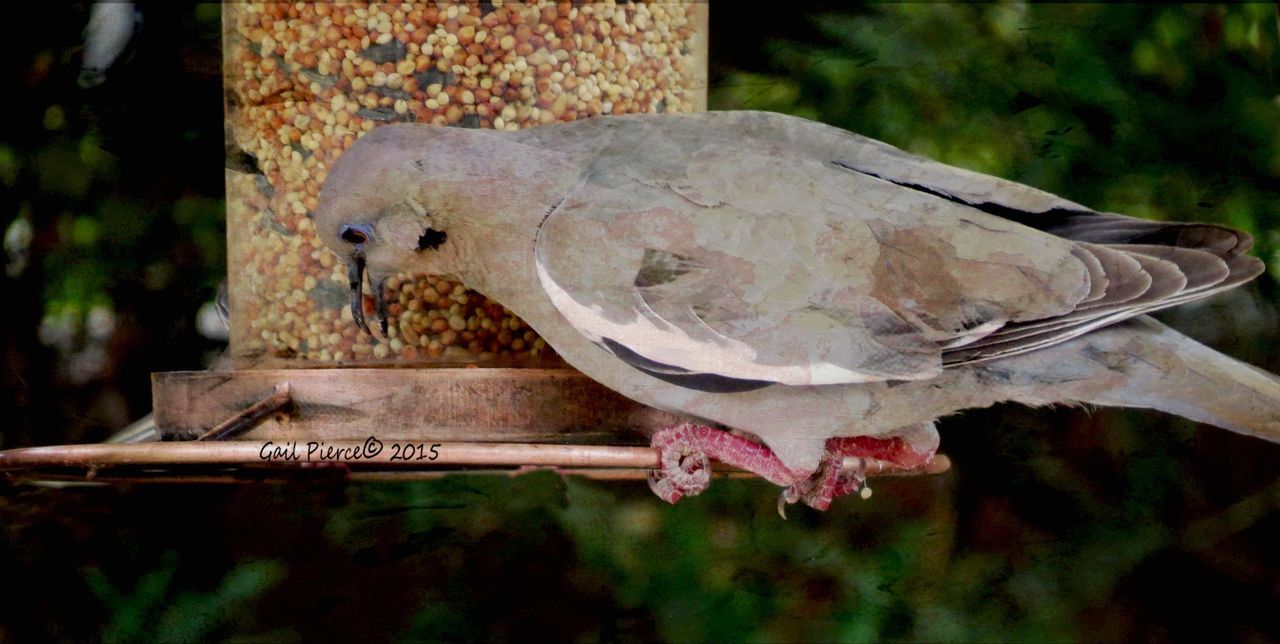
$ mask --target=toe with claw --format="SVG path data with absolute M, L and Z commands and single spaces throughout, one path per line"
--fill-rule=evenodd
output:
M 711 473 L 710 461 L 698 438 L 700 433 L 693 425 L 685 424 L 656 433 L 651 445 L 660 451 L 661 470 L 650 470 L 648 477 L 649 486 L 656 495 L 671 504 L 686 496 L 697 495 L 709 486 Z
M 817 469 L 811 473 L 794 471 L 786 467 L 770 449 L 750 439 L 706 426 L 686 423 L 657 432 L 653 437 L 651 445 L 659 451 L 661 468 L 649 473 L 649 486 L 660 498 L 673 503 L 686 496 L 695 496 L 710 485 L 712 459 L 754 473 L 784 488 L 779 496 L 778 511 L 785 518 L 785 506 L 799 502 L 819 510 L 826 510 L 835 498 L 857 493 L 864 499 L 870 497 L 870 490 L 865 484 L 867 462 L 886 463 L 902 469 L 915 469 L 927 466 L 934 453 L 918 453 L 905 439 L 898 437 L 838 437 L 827 440 L 824 454 Z

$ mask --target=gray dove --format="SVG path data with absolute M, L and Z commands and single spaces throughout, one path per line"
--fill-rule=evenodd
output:
M 512 132 L 410 125 L 385 126 L 369 133 L 339 158 L 324 182 L 314 220 L 325 243 L 348 263 L 356 320 L 368 331 L 361 304 L 367 272 L 385 334 L 382 280 L 406 270 L 448 275 L 500 302 L 529 323 L 570 365 L 629 398 L 691 419 L 652 435 L 663 465 L 649 477 L 654 492 L 671 503 L 708 485 L 711 458 L 750 470 L 783 487 L 780 501 L 825 509 L 836 496 L 863 491 L 865 473 L 844 461 L 924 468 L 939 444 L 933 421 L 954 412 L 1010 400 L 1036 406 L 1067 402 L 1156 409 L 1274 441 L 1280 440 L 1280 380 L 1198 344 L 1143 314 L 1230 289 L 1264 272 L 1245 233 L 1210 224 L 1153 222 L 1097 211 L 1024 185 L 933 162 L 874 140 L 804 119 L 759 111 L 594 118 Z

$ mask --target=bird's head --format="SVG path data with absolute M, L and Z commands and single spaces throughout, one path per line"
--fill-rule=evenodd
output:
M 442 151 L 440 138 L 457 138 L 446 129 L 414 126 L 385 126 L 366 135 L 334 163 L 322 187 L 313 220 L 318 234 L 326 246 L 346 263 L 352 298 L 352 314 L 358 325 L 368 332 L 362 309 L 363 280 L 367 272 L 374 294 L 380 326 L 385 336 L 387 323 L 383 283 L 394 273 L 405 271 L 452 275 L 459 271 L 456 226 L 466 208 L 453 197 L 458 193 L 452 172 L 433 173 Z M 455 147 L 454 155 L 466 155 Z

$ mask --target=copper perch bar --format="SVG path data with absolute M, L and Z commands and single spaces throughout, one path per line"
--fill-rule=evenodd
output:
M 24 470 L 41 470 L 53 468 L 83 468 L 89 470 L 119 466 L 175 467 L 197 465 L 300 467 L 338 464 L 360 468 L 428 471 L 436 467 L 495 468 L 553 468 L 563 472 L 602 478 L 631 479 L 660 466 L 657 450 L 649 447 L 558 444 L 395 441 L 369 439 L 364 441 L 261 441 L 118 444 L 88 444 L 21 448 L 0 452 L 0 471 L 16 477 Z M 948 471 L 951 461 L 941 454 L 920 470 L 905 470 L 876 460 L 865 461 L 867 476 L 934 474 Z M 844 467 L 855 467 L 864 463 L 849 457 Z M 719 472 L 735 472 L 732 468 L 717 466 Z

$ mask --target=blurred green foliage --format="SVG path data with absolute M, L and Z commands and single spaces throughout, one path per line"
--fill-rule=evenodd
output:
M 898 4 L 872 6 L 858 12 L 821 14 L 811 21 L 822 41 L 770 43 L 777 73 L 732 73 L 712 94 L 715 108 L 784 111 L 834 124 L 947 163 L 1027 183 L 1096 208 L 1154 219 L 1215 221 L 1248 230 L 1258 238 L 1260 254 L 1279 270 L 1280 224 L 1280 114 L 1275 77 L 1278 45 L 1275 5 L 1202 6 L 995 4 L 971 5 Z
M 323 476 L 278 486 L 0 489 L 0 568 L 27 591 L 0 604 L 0 641 L 38 639 L 464 640 L 529 637 L 563 640 L 776 641 L 807 640 L 1086 641 L 1195 639 L 1280 640 L 1278 447 L 1154 413 L 1009 407 L 971 412 L 942 422 L 944 448 L 957 465 L 944 477 L 875 481 L 871 501 L 844 500 L 824 515 L 796 508 L 785 523 L 774 514 L 775 489 L 758 481 L 717 481 L 707 493 L 668 508 L 635 483 L 592 483 L 539 473 L 511 479 L 463 476 L 420 484 L 350 485 Z M 811 10 L 799 5 L 758 13 L 713 6 L 713 109 L 773 109 L 820 119 L 940 160 L 1028 183 L 1094 207 L 1154 218 L 1221 222 L 1253 232 L 1273 271 L 1240 293 L 1167 316 L 1175 325 L 1248 361 L 1278 370 L 1275 273 L 1280 266 L 1280 93 L 1276 77 L 1280 42 L 1275 5 L 879 4 Z M 190 345 L 190 316 L 223 271 L 217 167 L 213 187 L 194 188 L 171 160 L 200 155 L 107 154 L 73 98 L 41 94 L 26 100 L 24 136 L 0 143 L 0 182 L 21 197 L 8 214 L 35 221 L 39 304 L 44 313 L 106 305 L 177 347 Z M 16 64 L 48 70 L 73 64 L 70 26 L 56 43 L 42 43 Z M 217 16 L 206 6 L 175 11 L 176 37 L 216 27 Z M 125 356 L 148 370 L 195 366 L 193 352 L 140 359 L 137 347 Z M 46 423 L 37 442 L 65 442 L 77 433 Z M 217 117 L 177 128 L 220 133 Z M 145 395 L 129 395 L 130 410 L 146 409 Z M 66 401 L 61 419 L 85 412 Z M 219 146 L 200 151 L 219 165 Z
M 0 180 L 7 207 L 0 212 L 5 272 L 0 278 L 11 315 L 0 320 L 0 342 L 9 361 L 0 373 L 0 405 L 12 411 L 0 445 L 97 440 L 147 412 L 150 371 L 196 368 L 216 344 L 198 335 L 194 322 L 199 306 L 211 300 L 226 269 L 222 171 L 221 97 L 216 46 L 221 30 L 217 4 L 146 3 L 151 27 L 144 29 L 101 86 L 86 88 L 77 84 L 88 3 L 50 3 L 15 6 L 15 22 L 50 26 L 9 39 L 0 73 L 6 88 L 8 128 L 0 139 Z
M 110 612 L 111 618 L 100 633 L 104 642 L 131 642 L 153 638 L 159 641 L 197 641 L 208 637 L 217 629 L 231 627 L 237 614 L 236 609 L 270 589 L 284 573 L 284 566 L 278 562 L 256 561 L 242 563 L 233 568 L 216 588 L 204 593 L 175 592 L 173 579 L 179 555 L 173 550 L 162 555 L 161 568 L 140 574 L 132 591 L 114 588 L 101 571 L 90 569 L 84 581 Z

